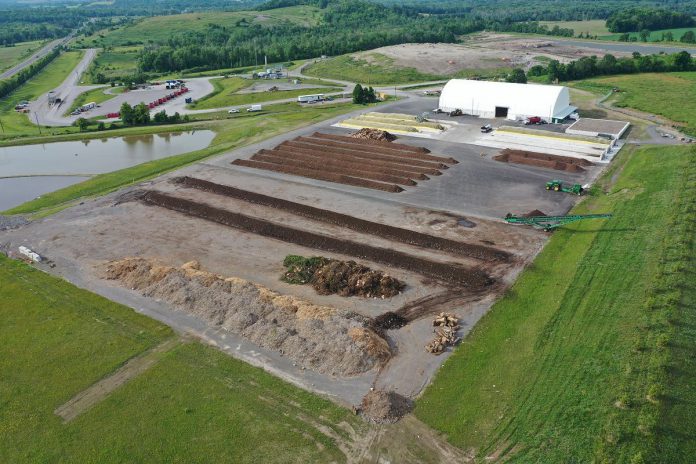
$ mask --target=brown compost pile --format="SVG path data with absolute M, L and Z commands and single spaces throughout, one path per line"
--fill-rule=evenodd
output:
M 322 257 L 305 258 L 301 256 L 290 255 L 286 257 L 283 264 L 287 268 L 282 279 L 287 282 L 298 284 L 310 284 L 321 295 L 337 294 L 345 297 L 354 296 L 386 298 L 398 295 L 405 287 L 404 283 L 380 271 L 376 271 L 353 261 L 344 261 Z
M 413 401 L 392 391 L 372 390 L 365 395 L 361 403 L 359 410 L 361 415 L 372 422 L 379 423 L 393 423 L 397 421 L 412 410 L 413 406 Z
M 396 136 L 386 131 L 381 130 L 377 129 L 363 128 L 352 134 L 351 135 L 352 138 L 364 139 L 391 142 L 396 140 Z
M 213 325 L 237 334 L 261 347 L 278 352 L 304 368 L 335 376 L 349 376 L 361 374 L 385 363 L 392 356 L 387 341 L 368 327 L 369 320 L 357 314 L 307 302 L 291 296 L 278 294 L 251 282 L 233 277 L 225 277 L 202 270 L 197 262 L 193 261 L 178 267 L 167 266 L 142 258 L 127 258 L 105 264 L 104 275 L 106 279 L 119 281 L 122 285 L 139 292 L 145 296 L 162 300 Z

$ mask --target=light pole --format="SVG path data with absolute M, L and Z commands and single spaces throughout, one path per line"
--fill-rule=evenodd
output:
M 42 134 L 38 118 L 38 115 L 35 111 L 34 114 L 38 130 L 39 130 L 39 134 L 42 135 Z

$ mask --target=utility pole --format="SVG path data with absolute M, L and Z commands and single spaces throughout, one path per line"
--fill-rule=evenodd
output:
M 35 111 L 34 114 L 38 130 L 39 130 L 39 134 L 42 135 L 42 134 L 38 118 L 38 115 Z

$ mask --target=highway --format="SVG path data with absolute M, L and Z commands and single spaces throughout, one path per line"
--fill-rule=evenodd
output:
M 75 36 L 75 31 L 69 35 L 63 38 L 57 39 L 47 44 L 24 61 L 20 63 L 0 74 L 0 79 L 6 79 L 11 77 L 34 63 L 51 52 L 55 47 L 63 45 L 70 41 Z

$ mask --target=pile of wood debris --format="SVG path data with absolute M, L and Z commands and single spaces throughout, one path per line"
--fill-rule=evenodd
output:
M 457 316 L 447 313 L 440 313 L 433 321 L 434 330 L 435 336 L 432 341 L 427 344 L 425 348 L 430 353 L 438 355 L 442 353 L 449 346 L 456 344 L 459 339 L 456 337 L 456 333 L 459 328 Z

